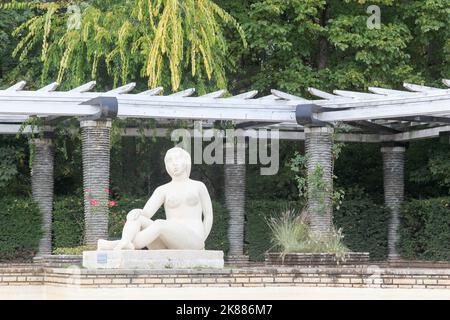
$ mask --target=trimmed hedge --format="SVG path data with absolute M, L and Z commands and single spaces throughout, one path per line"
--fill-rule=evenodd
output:
M 83 241 L 84 223 L 83 198 L 72 196 L 66 196 L 64 197 L 57 197 L 54 202 L 52 233 L 53 239 L 53 248 L 70 247 L 74 247 L 82 245 Z
M 37 252 L 42 233 L 41 226 L 41 217 L 39 208 L 30 198 L 20 198 L 16 199 L 8 198 L 3 198 L 0 204 L 0 262 L 18 261 L 30 261 Z
M 386 260 L 388 252 L 387 242 L 388 240 L 388 223 L 390 214 L 388 209 L 381 205 L 375 204 L 371 198 L 364 194 L 352 199 L 345 199 L 341 205 L 339 210 L 334 210 L 334 223 L 337 229 L 341 228 L 344 236 L 343 241 L 346 246 L 352 251 L 357 252 L 370 252 L 370 260 Z
M 410 200 L 403 205 L 400 232 L 399 251 L 404 259 L 450 260 L 450 197 L 424 200 Z M 369 251 L 372 259 L 377 260 L 385 259 L 387 255 L 387 225 L 389 217 L 388 210 L 372 201 L 368 196 L 363 195 L 352 199 L 345 199 L 340 209 L 335 211 L 334 220 L 336 227 L 343 229 L 344 243 L 353 251 Z M 39 241 L 42 233 L 40 229 L 41 219 L 38 207 L 31 199 L 18 199 L 4 198 L 0 205 L 0 261 L 29 261 L 37 253 Z M 267 218 L 282 211 L 288 207 L 301 209 L 303 204 L 293 201 L 264 201 L 248 200 L 246 208 L 246 248 L 251 260 L 260 261 L 264 259 L 264 253 L 271 248 L 270 231 L 266 223 Z M 79 197 L 58 197 L 54 202 L 53 248 L 76 247 L 82 245 L 84 224 L 83 211 L 83 200 Z M 214 201 L 214 221 L 212 230 L 205 247 L 212 250 L 222 250 L 226 253 L 229 245 L 227 240 L 228 214 L 223 205 Z M 111 208 L 110 225 L 110 237 L 119 238 L 127 214 L 132 208 L 143 207 L 147 199 L 124 197 L 117 201 L 117 206 Z M 163 213 L 161 209 L 154 218 L 164 218 Z
M 404 203 L 402 210 L 399 247 L 399 251 L 402 257 L 408 259 L 432 260 L 436 261 L 441 260 L 450 260 L 450 197 L 438 198 L 422 200 L 411 200 Z
M 345 199 L 339 210 L 335 210 L 334 217 L 334 222 L 337 228 L 342 228 L 344 236 L 344 243 L 351 251 L 370 252 L 371 259 L 376 260 L 381 260 L 387 258 L 387 225 L 389 214 L 387 210 L 382 206 L 375 204 L 368 196 L 362 196 L 355 199 Z M 256 261 L 260 261 L 264 260 L 264 253 L 272 248 L 271 237 L 271 232 L 266 222 L 268 218 L 281 212 L 287 208 L 296 208 L 300 209 L 303 207 L 302 203 L 291 201 L 266 201 L 248 200 L 246 211 L 247 216 L 246 231 L 246 242 L 247 250 L 251 260 Z
M 342 227 L 345 235 L 344 242 L 352 251 L 370 251 L 373 259 L 383 259 L 387 253 L 386 213 L 381 206 L 377 206 L 367 199 L 344 201 L 341 209 L 335 213 L 335 220 L 338 227 Z M 269 228 L 266 223 L 267 218 L 282 211 L 287 207 L 302 208 L 302 204 L 294 201 L 264 201 L 248 200 L 246 208 L 246 249 L 252 261 L 264 261 L 264 253 L 272 247 Z M 62 224 L 54 225 L 54 247 L 74 247 L 82 244 L 82 230 L 83 226 L 82 199 L 65 199 L 59 204 L 55 204 L 55 208 L 67 208 L 67 214 L 63 215 L 66 220 L 66 225 Z M 222 250 L 226 253 L 229 245 L 227 237 L 228 219 L 227 210 L 219 203 L 214 201 L 214 220 L 212 232 L 207 240 L 206 248 L 213 250 Z M 120 238 L 126 215 L 132 208 L 143 208 L 147 199 L 124 197 L 117 201 L 117 206 L 110 209 L 110 221 L 109 232 L 111 238 Z M 163 209 L 155 215 L 155 219 L 164 218 Z M 55 211 L 55 217 L 62 216 Z

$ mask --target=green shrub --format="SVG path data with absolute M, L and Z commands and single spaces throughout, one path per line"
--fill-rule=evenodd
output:
M 270 218 L 267 222 L 271 231 L 272 241 L 275 244 L 274 251 L 284 254 L 289 253 L 334 253 L 338 258 L 343 259 L 348 250 L 342 242 L 343 237 L 340 231 L 334 231 L 331 235 L 323 236 L 317 236 L 311 233 L 310 227 L 307 223 L 308 217 L 306 211 L 299 213 L 299 209 L 287 209 L 276 216 Z
M 4 262 L 9 261 L 29 261 L 37 253 L 40 239 L 42 234 L 41 225 L 41 215 L 38 207 L 31 199 L 25 198 L 11 199 L 13 198 L 3 198 L 0 204 L 0 261 Z
M 371 260 L 384 260 L 387 256 L 387 236 L 389 212 L 384 206 L 374 203 L 372 199 L 363 193 L 357 196 L 349 196 L 345 198 L 339 210 L 334 210 L 334 223 L 337 228 L 342 230 L 344 236 L 343 241 L 346 246 L 352 251 L 357 252 L 369 252 Z
M 67 196 L 63 197 L 57 197 L 54 202 L 53 221 L 52 229 L 53 239 L 53 248 L 70 247 L 75 247 L 83 244 L 84 230 L 84 217 L 83 198 L 74 196 Z
M 278 214 L 287 208 L 301 208 L 303 207 L 302 203 L 294 201 L 272 200 L 247 200 L 246 207 L 246 222 L 245 233 L 246 251 L 252 261 L 260 261 L 264 260 L 264 253 L 270 249 L 273 245 L 270 237 L 271 231 L 266 221 L 272 217 Z
M 223 250 L 225 254 L 227 253 L 229 248 L 229 244 L 227 235 L 228 225 L 228 221 L 229 215 L 227 210 L 220 202 L 213 201 L 213 212 L 214 212 L 212 229 L 210 234 L 206 241 L 205 248 L 208 250 Z
M 400 233 L 400 239 L 398 247 L 400 253 L 403 258 L 410 259 L 435 260 L 450 260 L 450 197 L 438 198 L 422 200 L 412 200 L 405 202 L 402 209 Z
M 82 255 L 83 253 L 83 251 L 89 251 L 96 250 L 96 247 L 92 246 L 77 246 L 77 247 L 57 248 L 53 250 L 53 254 L 58 255 Z

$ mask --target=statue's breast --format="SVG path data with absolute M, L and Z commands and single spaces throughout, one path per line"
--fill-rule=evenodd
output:
M 189 206 L 196 206 L 199 202 L 199 197 L 198 195 L 190 191 L 186 193 L 181 195 L 179 194 L 169 194 L 166 198 L 166 205 L 170 208 L 174 208 L 178 207 L 184 203 L 185 204 Z
M 186 201 L 187 205 L 192 206 L 194 206 L 198 204 L 199 202 L 199 197 L 198 195 L 191 192 L 189 192 L 186 197 Z
M 170 208 L 175 208 L 179 206 L 182 202 L 182 197 L 178 196 L 174 194 L 170 194 L 172 195 L 168 195 L 166 199 L 166 205 Z

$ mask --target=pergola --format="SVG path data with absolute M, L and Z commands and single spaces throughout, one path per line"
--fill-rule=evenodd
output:
M 32 171 L 32 184 L 33 196 L 40 206 L 44 218 L 43 222 L 44 234 L 40 244 L 40 254 L 51 253 L 51 228 L 53 193 L 53 174 L 52 125 L 69 117 L 79 117 L 82 139 L 83 173 L 84 190 L 91 189 L 91 195 L 100 201 L 94 213 L 85 194 L 85 244 L 94 245 L 98 239 L 107 237 L 108 217 L 107 194 L 103 191 L 109 187 L 110 136 L 111 120 L 115 118 L 156 118 L 160 124 L 175 119 L 202 120 L 207 126 L 216 120 L 233 120 L 237 128 L 242 128 L 244 135 L 251 136 L 254 128 L 279 129 L 278 139 L 305 140 L 307 160 L 307 180 L 314 176 L 317 168 L 321 168 L 323 180 L 327 187 L 314 193 L 308 188 L 308 209 L 311 215 L 311 227 L 313 232 L 319 235 L 327 235 L 332 229 L 332 201 L 333 141 L 376 143 L 381 143 L 384 163 L 384 190 L 386 206 L 391 209 L 391 220 L 388 231 L 389 258 L 394 259 L 398 257 L 395 245 L 398 239 L 399 214 L 404 192 L 404 163 L 405 143 L 412 140 L 437 137 L 450 132 L 450 90 L 405 83 L 406 91 L 369 87 L 370 93 L 338 90 L 329 93 L 313 88 L 308 89 L 311 94 L 320 99 L 308 99 L 272 89 L 270 95 L 256 98 L 257 90 L 225 98 L 225 89 L 195 97 L 195 89 L 190 89 L 163 96 L 161 87 L 134 94 L 130 93 L 136 87 L 134 82 L 106 92 L 93 92 L 94 81 L 68 91 L 56 91 L 58 84 L 54 83 L 34 91 L 23 90 L 26 83 L 22 81 L 0 92 L 0 134 L 16 134 L 22 123 L 32 116 L 43 117 L 45 125 L 40 130 L 44 131 L 44 137 L 33 141 L 36 151 Z M 245 165 L 235 163 L 231 169 L 242 175 L 240 186 L 232 186 L 242 191 L 240 195 L 225 195 L 226 203 L 232 218 L 230 224 L 238 225 L 228 234 L 241 240 L 242 244 L 230 247 L 230 256 L 239 259 L 243 254 L 245 182 Z M 168 129 L 161 126 L 156 131 L 156 135 L 165 137 Z M 345 133 L 335 132 L 333 128 L 338 124 L 346 126 Z M 123 135 L 139 135 L 138 131 L 132 128 L 125 131 Z M 450 80 L 442 80 L 445 86 L 450 87 Z M 154 130 L 148 130 L 145 135 L 154 135 Z M 25 128 L 24 133 L 31 132 L 30 128 Z

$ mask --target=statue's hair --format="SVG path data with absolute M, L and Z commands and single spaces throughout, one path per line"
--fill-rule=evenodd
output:
M 166 152 L 164 159 L 165 165 L 167 162 L 167 160 L 168 156 L 174 152 L 180 152 L 186 163 L 186 169 L 188 177 L 190 176 L 191 168 L 191 157 L 189 153 L 185 150 L 183 148 L 177 147 L 173 147 Z M 168 171 L 167 169 L 167 165 L 166 168 L 167 172 Z

